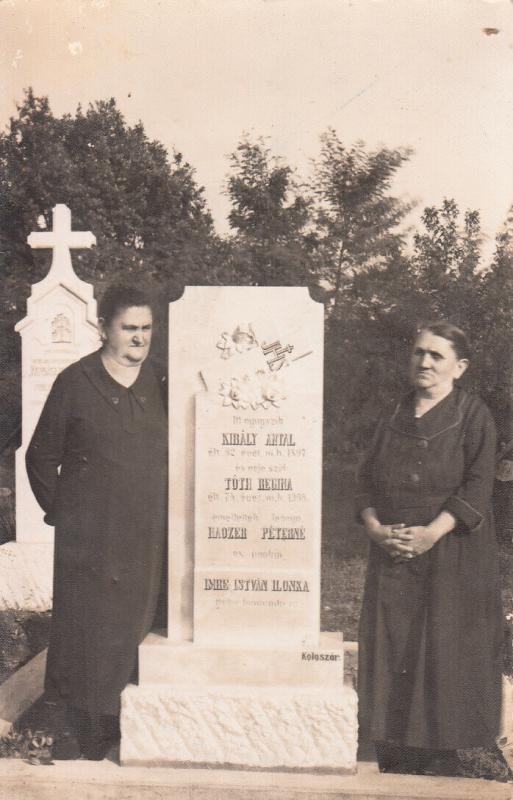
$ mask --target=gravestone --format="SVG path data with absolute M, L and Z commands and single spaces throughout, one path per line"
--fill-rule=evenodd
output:
M 356 766 L 356 698 L 353 690 L 343 685 L 343 642 L 341 633 L 320 633 L 320 583 L 323 361 L 323 307 L 312 301 L 306 289 L 259 287 L 187 287 L 184 296 L 170 307 L 170 424 L 169 623 L 168 636 L 152 633 L 139 648 L 139 686 L 128 686 L 122 696 L 122 764 L 205 764 L 267 769 L 328 768 L 351 772 Z
M 25 466 L 25 454 L 48 393 L 58 373 L 67 366 L 98 347 L 99 339 L 96 324 L 96 302 L 93 297 L 93 286 L 79 279 L 72 267 L 70 248 L 89 248 L 97 241 L 92 233 L 71 231 L 71 212 L 64 204 L 57 204 L 53 210 L 53 230 L 46 232 L 32 232 L 26 241 L 33 248 L 53 248 L 53 255 L 50 270 L 44 279 L 33 285 L 31 295 L 27 301 L 27 316 L 15 326 L 22 338 L 22 443 L 16 454 L 16 543 L 53 542 L 53 530 L 43 522 L 43 513 L 34 497 L 29 484 Z

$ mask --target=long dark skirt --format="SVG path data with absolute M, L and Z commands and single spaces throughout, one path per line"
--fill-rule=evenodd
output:
M 396 564 L 377 545 L 371 544 L 360 626 L 358 683 L 360 734 L 363 741 L 386 741 L 411 747 L 444 750 L 493 745 L 499 731 L 501 694 L 502 618 L 493 521 L 489 521 L 473 533 L 456 530 L 443 537 L 431 550 L 409 562 Z

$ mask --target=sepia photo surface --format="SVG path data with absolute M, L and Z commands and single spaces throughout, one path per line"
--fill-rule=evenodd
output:
M 123 696 L 121 762 L 128 767 L 182 766 L 181 786 L 208 781 L 196 770 L 214 766 L 222 792 L 222 769 L 278 772 L 277 797 L 312 779 L 312 796 L 360 779 L 380 780 L 372 742 L 361 742 L 356 771 L 358 635 L 369 544 L 355 506 L 358 470 L 379 422 L 408 392 L 411 343 L 428 320 L 447 319 L 466 331 L 472 355 L 456 353 L 463 390 L 487 403 L 498 436 L 489 467 L 499 552 L 504 664 L 499 755 L 487 759 L 470 740 L 457 747 L 462 777 L 506 782 L 513 763 L 512 633 L 513 629 L 513 301 L 512 4 L 501 0 L 0 0 L 1 249 L 2 291 L 0 518 L 0 621 L 7 641 L 18 630 L 24 644 L 6 648 L 0 676 L 11 681 L 8 701 L 0 691 L 1 755 L 34 764 L 49 763 L 55 720 L 47 721 L 41 700 L 52 603 L 53 519 L 38 505 L 28 479 L 24 458 L 49 391 L 61 371 L 101 347 L 96 304 L 109 284 L 124 282 L 148 291 L 155 308 L 151 359 L 169 405 L 169 504 L 167 560 L 153 631 L 139 649 L 139 683 L 130 683 Z M 182 704 L 182 723 L 167 700 L 166 690 Z M 475 631 L 491 630 L 492 623 L 477 617 Z M 33 744 L 25 736 L 29 726 L 40 727 Z M 301 711 L 293 720 L 288 697 Z

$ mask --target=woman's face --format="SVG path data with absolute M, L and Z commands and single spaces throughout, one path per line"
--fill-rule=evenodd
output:
M 151 309 L 147 306 L 134 306 L 121 310 L 107 326 L 100 321 L 100 326 L 104 339 L 104 352 L 120 365 L 125 366 L 139 366 L 147 357 L 151 342 L 153 318 Z
M 429 331 L 421 331 L 414 344 L 410 365 L 410 376 L 414 387 L 418 390 L 423 390 L 427 392 L 447 390 L 451 388 L 455 380 L 463 374 L 468 365 L 468 361 L 458 357 L 450 341 Z

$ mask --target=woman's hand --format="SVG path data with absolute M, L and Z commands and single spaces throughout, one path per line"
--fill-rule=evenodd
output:
M 403 523 L 391 524 L 385 525 L 381 524 L 377 516 L 376 510 L 372 507 L 368 507 L 361 512 L 361 516 L 367 535 L 373 541 L 390 555 L 393 559 L 401 559 L 407 556 L 410 552 L 410 547 L 411 535 L 404 531 L 405 527 Z
M 426 552 L 433 547 L 439 539 L 440 535 L 432 530 L 429 526 L 412 526 L 403 529 L 409 536 L 410 544 L 409 553 L 405 556 L 408 558 L 416 557 Z
M 445 510 L 441 511 L 435 519 L 426 526 L 406 526 L 402 523 L 391 525 L 384 525 L 380 523 L 375 508 L 367 507 L 361 513 L 361 518 L 368 536 L 397 562 L 409 560 L 431 549 L 439 539 L 455 528 L 456 518 L 449 512 Z
M 391 525 L 380 525 L 380 531 L 373 534 L 369 532 L 369 536 L 395 561 L 401 561 L 412 557 L 411 546 L 412 536 L 405 527 L 403 523 Z
M 403 528 L 403 532 L 409 535 L 411 543 L 410 548 L 410 554 L 405 556 L 407 559 L 420 555 L 429 550 L 445 535 L 454 529 L 456 523 L 456 519 L 449 511 L 442 510 L 434 520 L 426 526 L 411 526 Z

